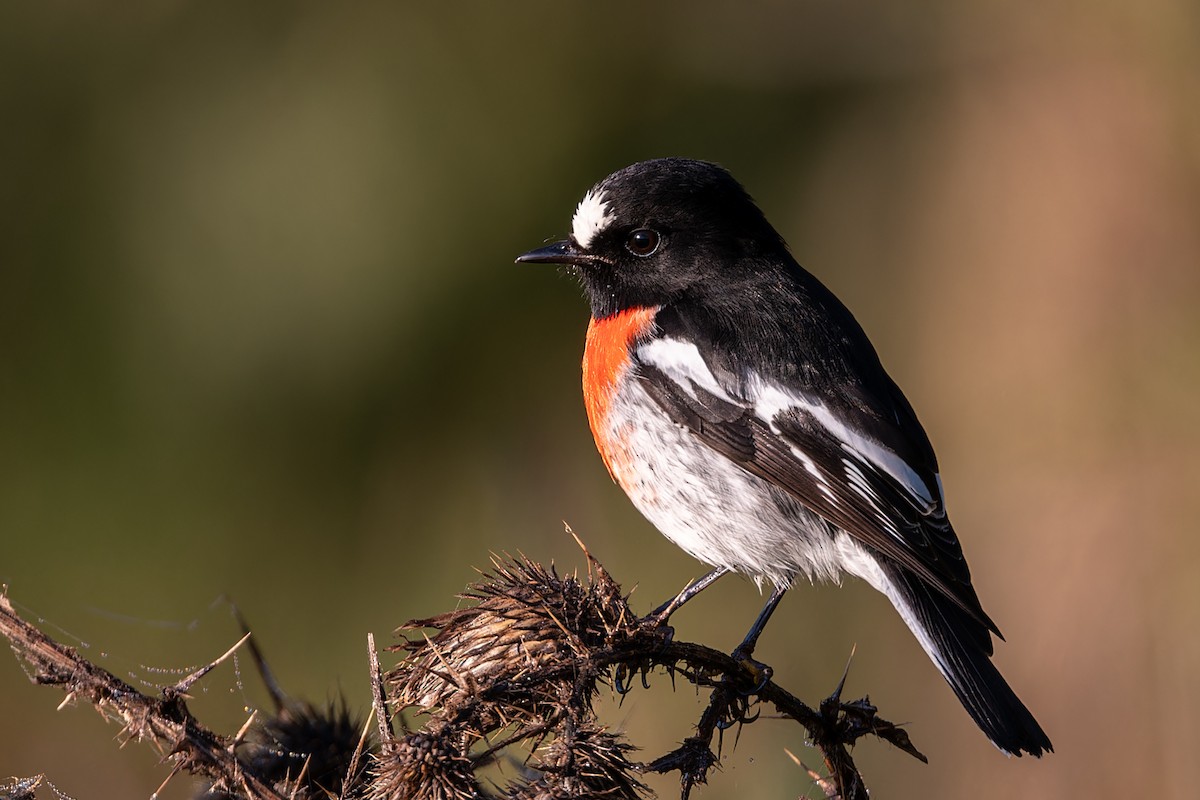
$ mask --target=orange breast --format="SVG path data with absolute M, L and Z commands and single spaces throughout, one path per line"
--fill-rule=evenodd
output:
M 607 424 L 608 413 L 616 393 L 618 380 L 630 367 L 630 347 L 637 339 L 650 331 L 658 308 L 630 308 L 602 320 L 592 319 L 588 328 L 583 359 L 583 393 L 590 426 L 599 451 L 612 477 L 619 482 L 623 448 L 611 440 L 611 432 Z

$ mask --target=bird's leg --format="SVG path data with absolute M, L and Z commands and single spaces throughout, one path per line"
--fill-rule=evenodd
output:
M 741 644 L 734 650 L 731 656 L 734 660 L 741 663 L 754 674 L 759 683 L 758 688 L 770 680 L 772 672 L 770 667 L 751 658 L 757 643 L 758 639 L 781 600 L 788 587 L 778 584 L 774 589 L 766 605 L 760 613 Z
M 672 614 L 680 607 L 731 570 L 726 567 L 717 567 L 697 580 L 689 584 L 676 596 L 653 611 L 645 619 L 645 623 L 654 626 L 661 626 L 666 624 Z

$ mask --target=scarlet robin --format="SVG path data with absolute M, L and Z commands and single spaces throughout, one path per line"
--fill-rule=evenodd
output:
M 719 576 L 735 570 L 774 587 L 770 600 L 738 654 L 748 658 L 760 631 L 797 574 L 835 582 L 843 573 L 858 577 L 886 595 L 979 727 L 1004 753 L 1040 755 L 1053 749 L 1050 740 L 989 659 L 998 628 L 981 607 L 956 534 L 947 517 L 936 456 L 913 408 L 883 366 L 862 328 L 844 305 L 796 260 L 743 187 L 720 166 L 670 157 L 635 164 L 606 177 L 587 192 L 574 213 L 570 237 L 520 256 L 517 261 L 563 264 L 582 284 L 592 311 L 583 359 L 583 391 L 591 430 L 608 471 L 646 518 L 675 544 L 715 569 L 662 611 L 661 618 Z

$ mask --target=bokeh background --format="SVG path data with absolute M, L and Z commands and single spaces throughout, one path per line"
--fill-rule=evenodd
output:
M 1200 7 L 1190 0 L 870 3 L 842 0 L 790 3 L 242 3 L 3 4 L 0 20 L 0 580 L 30 619 L 141 687 L 166 683 L 220 653 L 240 635 L 230 604 L 244 612 L 287 690 L 319 702 L 343 692 L 356 708 L 368 706 L 364 634 L 447 609 L 492 551 L 522 552 L 572 570 L 583 560 L 562 526 L 568 521 L 646 609 L 702 570 L 637 517 L 595 457 L 579 399 L 578 360 L 587 313 L 577 288 L 551 269 L 512 265 L 513 256 L 567 230 L 574 203 L 594 180 L 637 159 L 677 154 L 720 161 L 746 184 L 803 262 L 852 307 L 918 410 L 940 454 L 950 506 L 986 606 L 1008 636 L 996 660 L 1053 737 L 1058 753 L 1042 761 L 1004 759 L 977 732 L 885 601 L 863 586 L 800 588 L 787 598 L 759 651 L 782 683 L 813 702 L 831 690 L 856 645 L 847 693 L 867 693 L 932 759 L 927 767 L 874 740 L 856 749 L 870 786 L 885 797 L 1193 797 L 1200 775 L 1200 467 Z M 41 773 L 79 800 L 150 796 L 167 771 L 85 706 L 55 711 L 61 694 L 29 685 L 15 659 L 0 658 L 0 776 Z M 796 726 L 766 719 L 745 730 L 704 798 L 818 796 L 786 749 L 815 764 Z M 660 679 L 610 712 L 654 758 L 690 733 L 702 701 Z M 731 649 L 762 602 L 749 582 L 729 578 L 675 618 L 680 635 Z M 231 733 L 265 697 L 247 658 L 213 674 L 195 703 L 206 722 Z M 187 797 L 192 784 L 180 777 L 161 796 Z

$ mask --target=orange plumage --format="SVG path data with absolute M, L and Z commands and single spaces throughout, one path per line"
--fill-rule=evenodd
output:
M 583 363 L 583 392 L 589 424 L 599 451 L 610 474 L 616 482 L 623 485 L 621 478 L 624 464 L 628 457 L 612 442 L 606 422 L 619 378 L 629 367 L 631 345 L 640 337 L 651 331 L 657 308 L 640 307 L 627 309 L 601 320 L 591 319 L 587 332 Z

